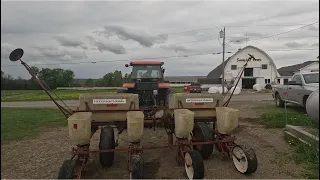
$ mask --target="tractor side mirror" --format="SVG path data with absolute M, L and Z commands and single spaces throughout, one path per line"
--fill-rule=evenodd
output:
M 129 67 L 129 65 L 127 64 L 125 64 L 125 67 Z

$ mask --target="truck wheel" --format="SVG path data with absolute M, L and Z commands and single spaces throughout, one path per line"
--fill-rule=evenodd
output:
M 130 179 L 143 179 L 143 160 L 142 156 L 138 154 L 135 154 L 131 156 L 131 166 Z
M 303 99 L 303 108 L 307 109 L 306 108 L 306 104 L 308 97 L 309 96 L 304 96 Z
M 100 150 L 111 149 L 115 149 L 115 145 L 114 132 L 113 128 L 109 126 L 103 126 L 101 129 L 100 140 L 99 144 L 99 148 Z M 114 159 L 114 152 L 100 152 L 99 156 L 100 162 L 100 164 L 104 167 L 111 167 L 113 163 Z
M 60 168 L 58 176 L 58 179 L 73 179 L 74 177 L 74 171 L 76 164 L 76 160 L 74 159 L 70 160 L 65 160 Z
M 232 150 L 232 157 L 235 168 L 241 173 L 244 174 L 249 174 L 254 173 L 257 169 L 257 158 L 254 152 L 251 148 L 245 146 L 241 146 L 237 145 Z
M 197 151 L 190 151 L 185 153 L 185 168 L 188 179 L 203 179 L 204 177 L 204 165 L 203 160 L 200 153 Z
M 193 139 L 197 141 L 213 141 L 214 139 L 214 135 L 213 131 L 207 124 L 203 123 L 197 123 L 194 128 L 192 134 L 193 132 Z M 200 152 L 201 155 L 203 159 L 208 159 L 212 153 L 214 148 L 214 144 L 204 144 L 202 145 L 194 145 L 193 148 L 194 149 Z
M 280 107 L 284 107 L 284 101 L 281 99 L 279 94 L 276 94 L 275 97 L 275 101 L 277 106 Z

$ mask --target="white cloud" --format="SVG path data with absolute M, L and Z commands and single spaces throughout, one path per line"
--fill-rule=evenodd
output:
M 319 54 L 319 50 L 307 51 L 266 51 L 268 50 L 299 48 L 319 48 L 319 42 L 318 36 L 319 30 L 319 23 L 315 25 L 276 37 L 258 40 L 255 39 L 287 31 L 302 26 L 280 26 L 286 24 L 308 24 L 319 20 L 319 2 L 313 1 L 178 1 L 146 1 L 142 2 L 108 1 L 91 2 L 85 1 L 52 1 L 48 2 L 44 1 L 29 2 L 21 1 L 13 2 L 1 1 L 1 65 L 19 65 L 8 60 L 9 53 L 14 49 L 19 47 L 24 49 L 25 53 L 23 59 L 31 65 L 35 64 L 61 64 L 46 66 L 52 68 L 57 67 L 72 69 L 77 77 L 86 78 L 98 78 L 109 72 L 117 69 L 126 72 L 130 70 L 124 67 L 125 61 L 89 64 L 98 61 L 126 60 L 153 57 L 162 57 L 222 51 L 221 40 L 218 40 L 220 30 L 226 25 L 226 42 L 233 47 L 226 46 L 226 51 L 234 51 L 247 45 L 252 45 L 264 50 L 272 57 L 278 67 L 315 59 Z M 209 55 L 158 59 L 164 61 L 167 75 L 206 75 L 222 61 L 222 55 Z M 7 66 L 1 68 L 7 73 L 16 76 L 29 77 L 27 71 L 20 66 Z M 76 63 L 79 62 L 86 62 L 86 64 L 77 64 L 69 65 L 63 63 Z M 278 26 L 261 26 L 263 25 L 280 25 Z M 247 34 L 248 41 L 243 40 Z M 232 55 L 227 53 L 226 58 Z M 179 32 L 189 31 L 184 33 Z

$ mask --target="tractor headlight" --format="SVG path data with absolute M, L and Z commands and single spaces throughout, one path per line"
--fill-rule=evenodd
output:
M 153 95 L 158 95 L 158 90 L 153 90 Z

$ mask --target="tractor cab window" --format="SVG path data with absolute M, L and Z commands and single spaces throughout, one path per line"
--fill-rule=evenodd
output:
M 144 78 L 162 78 L 162 73 L 161 66 L 159 65 L 136 65 L 134 66 L 133 66 L 131 78 L 141 79 Z

